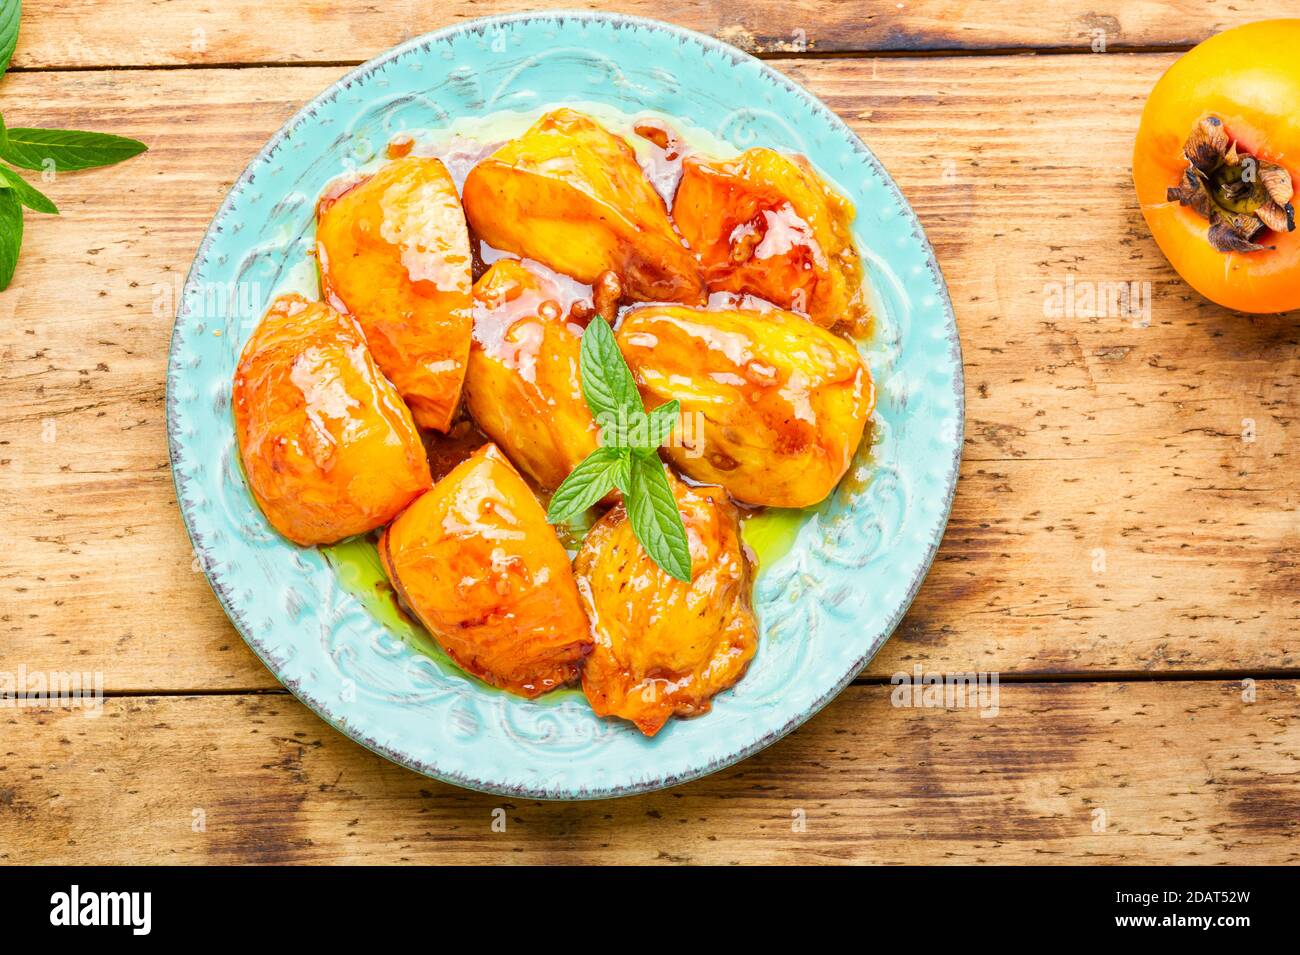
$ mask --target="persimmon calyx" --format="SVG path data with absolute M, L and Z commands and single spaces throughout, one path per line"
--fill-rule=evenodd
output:
M 1167 199 L 1189 207 L 1209 223 L 1207 238 L 1216 251 L 1242 253 L 1269 250 L 1276 248 L 1256 241 L 1264 231 L 1285 232 L 1295 231 L 1294 188 L 1290 173 L 1281 166 L 1252 156 L 1230 138 L 1220 117 L 1210 115 L 1199 121 L 1184 144 L 1184 156 L 1188 162 L 1179 185 L 1168 188 Z

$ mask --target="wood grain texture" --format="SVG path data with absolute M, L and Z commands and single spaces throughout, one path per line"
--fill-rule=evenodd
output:
M 1300 376 L 1295 319 L 1235 316 L 1200 299 L 1174 276 L 1145 229 L 1132 195 L 1127 157 L 1144 94 L 1172 58 L 1167 55 L 802 60 L 781 65 L 844 116 L 882 158 L 921 217 L 949 282 L 963 341 L 967 379 L 967 437 L 961 482 L 944 547 L 909 616 L 869 671 L 884 676 L 918 662 L 935 669 L 1064 672 L 1295 670 L 1300 664 L 1296 421 Z M 0 296 L 0 410 L 0 512 L 10 544 L 0 556 L 0 666 L 101 670 L 111 690 L 276 687 L 228 624 L 197 569 L 176 509 L 165 442 L 163 379 L 175 295 L 207 223 L 236 175 L 275 128 L 341 72 L 340 68 L 17 74 L 6 79 L 9 123 L 109 128 L 145 139 L 151 151 L 117 168 L 62 176 L 45 187 L 64 211 L 60 218 L 28 216 L 28 238 L 13 286 Z M 1137 327 L 1126 313 L 1072 318 L 1044 314 L 1048 288 L 1068 282 L 1149 282 L 1149 327 Z
M 460 790 L 408 772 L 341 737 L 286 695 L 110 699 L 97 719 L 70 710 L 0 710 L 0 863 L 363 863 L 400 862 L 479 863 L 1140 863 L 1255 864 L 1300 862 L 1300 714 L 1296 682 L 1261 681 L 1247 704 L 1239 682 L 1001 685 L 998 715 L 986 719 L 973 709 L 895 709 L 887 687 L 852 687 L 803 729 L 734 768 L 667 792 L 583 805 L 518 801 Z M 504 810 L 505 832 L 493 832 L 494 810 Z
M 1291 0 L 1177 0 L 1098 4 L 1085 0 L 973 2 L 969 0 L 910 0 L 906 3 L 847 0 L 815 4 L 794 4 L 777 0 L 670 0 L 666 3 L 631 0 L 611 4 L 539 0 L 523 5 L 505 0 L 454 0 L 433 5 L 426 0 L 390 0 L 378 6 L 371 0 L 222 0 L 115 0 L 26 0 L 21 40 L 14 61 L 17 68 L 75 68 L 136 65 L 359 63 L 410 37 L 483 16 L 530 10 L 596 8 L 662 19 L 712 35 L 756 54 L 805 54 L 875 51 L 909 52 L 1020 49 L 1090 50 L 1096 42 L 1111 50 L 1169 46 L 1188 47 L 1228 27 L 1265 18 L 1297 15 Z

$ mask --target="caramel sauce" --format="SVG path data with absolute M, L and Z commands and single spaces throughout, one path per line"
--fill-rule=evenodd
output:
M 666 206 L 670 207 L 682 174 L 682 160 L 689 153 L 690 149 L 674 130 L 661 120 L 653 118 L 638 120 L 634 126 L 635 134 L 653 145 L 655 149 L 641 163 L 646 176 L 664 201 Z
M 338 200 L 370 179 L 371 175 L 360 175 L 355 174 L 340 176 L 328 183 L 318 199 L 316 207 L 317 217 L 326 211 Z
M 423 431 L 421 435 L 429 462 L 430 470 L 435 483 L 443 478 L 462 462 L 469 459 L 480 447 L 490 442 L 490 438 L 480 430 L 473 420 L 462 411 L 461 416 L 445 434 L 430 430 Z
M 405 157 L 410 154 L 415 144 L 414 138 L 407 134 L 402 134 L 392 139 L 387 146 L 385 153 L 386 157 L 391 160 Z

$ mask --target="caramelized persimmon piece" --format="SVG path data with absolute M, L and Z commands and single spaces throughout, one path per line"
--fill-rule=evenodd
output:
M 682 176 L 673 204 L 673 217 L 681 233 L 700 257 L 709 290 L 754 295 L 780 307 L 802 312 L 823 327 L 858 327 L 865 314 L 862 267 L 850 232 L 854 211 L 850 202 L 830 189 L 801 157 L 790 158 L 766 148 L 752 148 L 733 160 L 712 161 L 690 156 L 683 161 Z
M 357 317 L 380 369 L 397 387 L 421 427 L 447 431 L 455 413 L 465 373 L 471 334 L 471 261 L 467 228 L 454 182 L 437 158 L 408 157 L 387 163 L 373 175 L 321 201 L 318 212 L 317 253 L 324 293 L 332 305 Z
M 453 470 L 393 521 L 381 537 L 379 551 L 384 570 L 400 597 L 460 667 L 491 684 L 530 699 L 574 680 L 592 642 L 567 555 L 532 491 L 495 445 L 485 445 Z
M 245 347 L 234 376 L 232 402 L 242 463 L 252 494 L 273 528 L 300 545 L 326 544 L 379 527 L 394 517 L 431 484 L 428 462 L 412 417 L 395 389 L 376 367 L 357 322 L 322 303 L 310 302 L 295 294 L 277 298 Z
M 625 315 L 616 337 L 648 408 L 678 398 L 682 416 L 676 439 L 662 453 L 684 474 L 703 483 L 721 484 L 736 500 L 757 506 L 804 507 L 823 501 L 848 469 L 875 401 L 870 375 L 851 343 L 793 313 L 783 311 L 707 310 L 657 304 L 633 309 Z
M 632 300 L 702 302 L 702 288 L 697 263 L 670 222 L 664 201 L 647 180 L 630 145 L 582 113 L 561 108 L 543 116 L 519 138 L 508 142 L 473 168 L 465 181 L 463 195 L 466 214 L 475 234 L 495 248 L 538 261 L 557 271 L 591 285 L 606 270 L 618 275 L 627 294 Z
M 567 319 L 565 297 L 553 282 L 519 261 L 502 259 L 494 264 L 474 285 L 474 332 L 465 385 L 466 406 L 477 423 L 520 469 L 545 489 L 556 489 L 574 467 L 597 447 L 597 428 L 580 389 L 579 359 L 582 328 Z
M 757 626 L 750 604 L 752 565 L 740 539 L 737 510 L 720 487 L 690 487 L 669 476 L 687 534 L 691 554 L 692 581 L 688 584 L 668 576 L 646 553 L 637 540 L 622 503 L 611 510 L 590 530 L 574 562 L 578 585 L 592 625 L 595 646 L 583 672 L 583 688 L 596 714 L 613 715 L 632 721 L 646 736 L 654 736 L 672 715 L 689 716 L 709 712 L 713 695 L 733 685 L 743 674 L 757 647 Z

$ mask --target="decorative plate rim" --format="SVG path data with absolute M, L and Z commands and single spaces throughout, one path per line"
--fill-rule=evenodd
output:
M 166 384 L 166 415 L 170 470 L 186 532 L 196 553 L 202 550 L 177 466 L 186 461 L 186 450 L 180 439 L 176 387 L 183 374 L 176 346 L 185 306 L 222 224 L 241 192 L 253 182 L 256 167 L 273 154 L 289 134 L 343 90 L 416 49 L 463 34 L 483 33 L 502 24 L 538 21 L 562 26 L 567 20 L 632 26 L 667 34 L 729 59 L 734 64 L 755 64 L 766 79 L 800 98 L 810 111 L 826 121 L 878 176 L 894 199 L 920 247 L 935 284 L 945 324 L 944 335 L 954 370 L 952 382 L 956 424 L 952 455 L 943 476 L 945 500 L 932 537 L 903 598 L 876 637 L 833 686 L 785 724 L 719 758 L 677 775 L 664 775 L 651 781 L 562 793 L 470 777 L 427 764 L 362 733 L 345 715 L 338 715 L 301 686 L 300 681 L 283 677 L 258 633 L 203 562 L 204 576 L 232 625 L 261 662 L 293 696 L 335 730 L 364 747 L 404 767 L 440 781 L 480 792 L 542 800 L 583 801 L 619 797 L 661 790 L 699 779 L 732 765 L 768 747 L 813 717 L 843 691 L 887 642 L 910 607 L 932 565 L 947 528 L 959 475 L 965 428 L 964 370 L 959 334 L 948 288 L 931 244 L 912 207 L 874 153 L 838 115 L 802 85 L 753 56 L 708 35 L 657 20 L 633 15 L 576 10 L 488 15 L 411 38 L 347 72 L 294 113 L 251 158 L 211 220 L 187 273 L 170 338 Z

